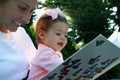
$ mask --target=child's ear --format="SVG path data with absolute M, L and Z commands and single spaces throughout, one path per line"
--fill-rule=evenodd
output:
M 45 38 L 45 32 L 41 30 L 40 30 L 39 34 L 39 38 L 42 40 L 46 39 Z

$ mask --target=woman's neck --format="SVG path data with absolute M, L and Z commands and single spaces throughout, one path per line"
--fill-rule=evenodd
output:
M 5 33 L 9 33 L 10 31 L 6 29 L 5 28 L 5 27 L 0 24 L 0 32 Z

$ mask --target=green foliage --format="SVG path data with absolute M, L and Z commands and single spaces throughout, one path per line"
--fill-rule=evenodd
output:
M 118 79 L 116 78 L 120 79 L 120 64 L 118 65 L 112 69 L 105 73 L 103 73 L 105 74 L 101 76 L 97 79 L 95 80 L 105 80 L 114 79 Z
M 113 15 L 113 19 L 115 23 L 115 25 L 116 25 L 120 26 L 120 0 L 108 0 L 109 4 L 109 8 L 116 7 L 117 7 L 117 10 L 115 15 Z
M 108 2 L 103 2 L 103 0 L 75 0 L 77 1 L 71 0 L 65 0 L 67 1 L 61 0 L 47 0 L 46 3 L 48 8 L 48 5 L 53 8 L 54 7 L 58 7 L 60 8 L 67 13 L 68 13 L 68 15 L 72 18 L 72 22 L 70 23 L 72 23 L 70 27 L 72 28 L 72 31 L 70 33 L 71 39 L 74 38 L 72 39 L 76 38 L 75 41 L 77 43 L 78 43 L 82 40 L 85 42 L 83 43 L 87 43 L 100 34 L 102 34 L 107 37 L 111 34 L 112 31 L 109 29 L 110 27 L 109 21 L 110 15 L 112 12 L 110 10 L 106 9 L 107 3 Z

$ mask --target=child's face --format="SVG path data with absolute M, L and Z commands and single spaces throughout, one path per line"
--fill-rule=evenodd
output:
M 46 34 L 46 35 L 44 43 L 48 46 L 55 50 L 56 51 L 61 51 L 65 46 L 67 42 L 67 38 L 68 28 L 68 24 L 67 24 L 63 22 L 58 22 L 54 23 Z

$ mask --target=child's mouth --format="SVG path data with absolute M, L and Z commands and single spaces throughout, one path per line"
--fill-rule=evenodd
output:
M 63 43 L 58 43 L 59 46 L 63 46 Z

